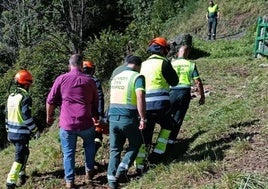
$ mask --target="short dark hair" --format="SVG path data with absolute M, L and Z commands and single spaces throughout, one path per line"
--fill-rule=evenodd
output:
M 132 56 L 134 55 L 131 54 L 129 54 L 125 56 L 124 60 L 126 63 L 128 59 Z
M 127 60 L 127 64 L 134 64 L 140 66 L 142 62 L 141 58 L 137 56 L 131 56 L 127 57 L 127 58 L 126 62 Z
M 69 65 L 70 64 L 74 66 L 82 66 L 82 62 L 83 58 L 80 54 L 74 54 L 70 57 L 69 61 Z

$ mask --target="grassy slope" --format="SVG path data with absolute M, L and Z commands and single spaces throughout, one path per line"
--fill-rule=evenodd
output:
M 268 151 L 267 153 L 268 115 L 267 105 L 268 101 L 268 88 L 267 84 L 268 76 L 267 68 L 258 66 L 268 61 L 264 59 L 254 59 L 252 55 L 255 35 L 255 23 L 258 16 L 264 15 L 265 11 L 264 1 L 223 1 L 219 2 L 223 16 L 222 21 L 219 25 L 219 37 L 225 37 L 238 32 L 247 31 L 246 35 L 242 38 L 230 40 L 223 38 L 213 42 L 204 41 L 206 30 L 206 23 L 200 15 L 206 7 L 206 1 L 196 1 L 196 8 L 190 7 L 188 11 L 193 9 L 197 14 L 179 16 L 167 22 L 167 29 L 164 35 L 171 38 L 181 33 L 191 33 L 194 37 L 194 46 L 200 50 L 211 54 L 206 57 L 195 60 L 205 85 L 206 89 L 210 91 L 204 106 L 198 106 L 197 99 L 193 99 L 181 131 L 179 135 L 179 143 L 170 148 L 165 163 L 150 169 L 140 180 L 129 183 L 125 188 L 231 188 L 247 188 L 251 186 L 257 188 L 263 188 L 268 184 L 267 173 Z M 51 128 L 51 130 L 36 141 L 31 141 L 31 151 L 27 168 L 30 178 L 24 188 L 62 188 L 62 162 L 57 132 L 57 128 Z M 0 175 L 1 181 L 0 188 L 4 188 L 5 179 L 12 163 L 14 154 L 12 145 L 10 147 L 0 152 L 1 161 L 0 166 Z M 80 145 L 78 145 L 77 156 L 78 178 L 81 177 L 82 153 Z M 96 179 L 105 178 L 105 172 Z M 187 22 L 180 21 L 187 17 Z M 170 27 L 175 25 L 178 27 Z

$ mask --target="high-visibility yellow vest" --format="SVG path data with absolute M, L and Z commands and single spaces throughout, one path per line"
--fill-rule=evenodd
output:
M 177 59 L 171 63 L 179 78 L 179 82 L 177 86 L 176 86 L 173 88 L 180 87 L 189 87 L 190 89 L 192 82 L 192 75 L 195 67 L 195 63 L 193 63 L 185 59 Z
M 21 106 L 21 101 L 22 103 L 23 98 L 29 97 L 29 95 L 27 91 L 25 89 L 19 88 L 18 91 L 15 92 L 10 94 L 7 101 L 7 114 L 6 121 L 8 125 L 8 132 L 12 133 L 25 134 L 30 134 L 32 130 L 36 128 L 35 124 L 33 123 L 33 119 L 32 117 L 26 120 L 24 120 Z
M 211 7 L 210 5 L 208 8 L 208 17 L 211 18 L 217 17 L 218 7 L 218 6 L 216 3 L 215 5 Z
M 165 79 L 162 73 L 162 67 L 163 61 L 167 60 L 165 58 L 158 55 L 151 55 L 147 60 L 142 63 L 140 74 L 145 76 L 146 88 L 146 93 L 148 94 L 152 92 L 163 91 L 167 91 L 167 93 L 169 89 L 169 85 Z
M 125 70 L 119 74 L 114 77 L 111 82 L 110 99 L 110 107 L 116 107 L 120 108 L 133 109 L 133 110 L 137 109 L 137 100 L 135 90 L 135 82 L 137 78 L 137 77 L 141 75 L 137 72 L 129 70 Z

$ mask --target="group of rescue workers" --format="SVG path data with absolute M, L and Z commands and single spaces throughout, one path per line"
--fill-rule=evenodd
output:
M 111 188 L 118 188 L 118 183 L 123 180 L 127 180 L 127 173 L 130 166 L 134 163 L 136 168 L 137 174 L 141 174 L 148 168 L 147 162 L 155 163 L 162 159 L 163 155 L 166 151 L 167 145 L 176 143 L 175 142 L 191 99 L 191 91 L 192 81 L 194 81 L 200 94 L 199 105 L 205 104 L 205 96 L 202 82 L 195 64 L 186 59 L 188 57 L 191 47 L 183 45 L 178 49 L 177 56 L 172 62 L 166 57 L 169 51 L 169 45 L 164 37 L 157 37 L 150 41 L 147 51 L 152 54 L 148 59 L 142 62 L 139 57 L 130 55 L 126 59 L 126 65 L 115 70 L 111 79 L 110 107 L 108 112 L 110 132 L 110 156 L 107 175 L 109 186 Z M 161 129 L 154 146 L 152 140 L 156 123 L 160 125 Z M 128 139 L 128 148 L 121 160 L 121 153 L 126 139 Z
M 110 81 L 110 102 L 107 114 L 109 127 L 101 126 L 106 118 L 104 111 L 104 96 L 100 81 L 94 75 L 96 66 L 90 61 L 86 60 L 82 61 L 82 56 L 75 54 L 69 59 L 70 72 L 59 76 L 55 81 L 47 99 L 47 124 L 52 125 L 54 120 L 54 110 L 57 106 L 61 106 L 59 124 L 62 149 L 66 188 L 74 188 L 74 166 L 74 158 L 77 135 L 84 140 L 86 178 L 89 184 L 94 176 L 94 159 L 98 149 L 102 144 L 103 134 L 109 134 L 110 155 L 107 173 L 108 184 L 110 188 L 118 188 L 121 181 L 127 178 L 128 169 L 134 164 L 138 175 L 142 175 L 147 168 L 148 162 L 153 163 L 158 162 L 166 151 L 168 145 L 174 144 L 191 100 L 191 91 L 192 81 L 194 81 L 200 94 L 199 105 L 205 104 L 205 97 L 202 83 L 195 63 L 187 60 L 191 47 L 183 44 L 178 50 L 176 58 L 171 61 L 166 57 L 169 51 L 169 45 L 165 38 L 157 37 L 150 41 L 147 51 L 151 54 L 148 59 L 142 62 L 140 57 L 133 55 L 129 55 L 125 58 L 124 63 L 113 71 Z M 7 178 L 6 185 L 8 189 L 12 189 L 26 182 L 25 168 L 29 154 L 29 140 L 40 135 L 31 113 L 32 99 L 28 91 L 34 79 L 28 70 L 20 70 L 14 77 L 17 87 L 8 97 L 6 108 L 6 126 L 8 134 L 8 140 L 15 145 L 15 159 Z M 156 123 L 161 127 L 155 145 L 152 140 Z M 121 158 L 126 139 L 129 147 Z M 91 93 L 90 101 L 83 100 L 84 96 L 88 97 L 86 93 Z M 79 85 L 87 88 L 74 89 L 79 80 Z M 79 129 L 74 129 L 77 119 L 80 125 Z M 83 112 L 83 106 L 91 110 Z M 81 116 L 85 120 L 80 123 Z
M 52 125 L 54 121 L 54 111 L 56 107 L 60 107 L 59 124 L 59 133 L 63 156 L 64 177 L 66 184 L 66 188 L 75 188 L 75 157 L 77 136 L 82 138 L 85 158 L 85 182 L 91 184 L 94 174 L 95 156 L 103 141 L 103 134 L 109 134 L 110 153 L 107 175 L 109 188 L 118 188 L 121 181 L 126 180 L 129 168 L 134 164 L 138 175 L 142 175 L 148 168 L 148 163 L 158 163 L 166 152 L 167 146 L 175 143 L 191 100 L 191 89 L 193 81 L 200 95 L 199 104 L 205 104 L 204 88 L 195 64 L 187 59 L 192 47 L 185 44 L 176 49 L 176 57 L 171 60 L 167 58 L 170 46 L 164 37 L 156 37 L 150 41 L 147 51 L 151 54 L 144 62 L 139 56 L 127 55 L 123 64 L 114 70 L 110 79 L 110 103 L 106 115 L 104 109 L 104 96 L 100 80 L 94 76 L 95 66 L 92 61 L 84 60 L 82 56 L 78 54 L 71 55 L 69 62 L 69 72 L 58 76 L 54 82 L 46 101 L 47 124 Z M 38 138 L 40 134 L 32 116 L 32 99 L 29 93 L 29 89 L 33 82 L 33 76 L 28 70 L 24 69 L 18 72 L 14 78 L 16 89 L 9 95 L 6 106 L 6 127 L 9 141 L 15 146 L 15 159 L 7 176 L 6 185 L 7 189 L 13 189 L 24 184 L 27 178 L 25 170 L 29 154 L 29 141 L 33 138 Z M 210 1 L 206 16 L 208 23 L 208 39 L 216 39 L 217 18 L 219 18 L 218 5 Z M 156 124 L 160 124 L 160 131 L 155 143 L 152 141 Z M 129 146 L 123 156 L 122 153 L 127 140 Z

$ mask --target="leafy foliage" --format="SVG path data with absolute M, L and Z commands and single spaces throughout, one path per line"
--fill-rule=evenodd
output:
M 69 55 L 65 53 L 61 53 L 55 49 L 61 49 L 61 47 L 57 47 L 53 46 L 55 44 L 48 41 L 41 44 L 37 45 L 34 50 L 30 48 L 24 49 L 20 54 L 21 56 L 19 60 L 21 60 L 16 64 L 21 66 L 26 67 L 31 71 L 34 77 L 34 83 L 32 86 L 31 91 L 33 99 L 35 99 L 33 103 L 33 113 L 35 116 L 37 125 L 41 128 L 45 128 L 45 119 L 46 115 L 45 108 L 45 100 L 50 88 L 52 85 L 55 78 L 62 73 L 66 72 L 68 68 L 68 61 Z M 48 49 L 52 49 L 50 51 L 44 54 Z
M 109 80 L 110 77 L 112 72 L 116 67 L 122 63 L 124 56 L 126 56 L 128 50 L 127 45 L 127 40 L 128 38 L 119 33 L 114 31 L 105 30 L 101 32 L 100 38 L 95 37 L 94 40 L 90 41 L 87 46 L 89 47 L 84 51 L 84 56 L 86 59 L 90 59 L 95 63 L 97 68 L 96 75 L 103 80 Z
M 33 114 L 35 118 L 36 123 L 41 130 L 46 126 L 45 119 L 46 115 L 45 108 L 45 100 L 50 88 L 52 85 L 55 78 L 60 74 L 67 71 L 68 67 L 68 55 L 60 45 L 56 46 L 53 42 L 48 40 L 41 43 L 33 49 L 34 48 L 27 48 L 21 49 L 20 54 L 19 61 L 15 63 L 14 69 L 10 70 L 6 73 L 2 79 L 0 92 L 1 94 L 1 105 L 4 106 L 9 93 L 12 91 L 15 86 L 14 84 L 10 86 L 12 83 L 14 75 L 21 69 L 27 69 L 31 72 L 33 76 L 34 82 L 30 89 L 32 95 L 33 101 Z M 4 119 L 1 119 L 1 125 L 5 125 L 4 123 Z

